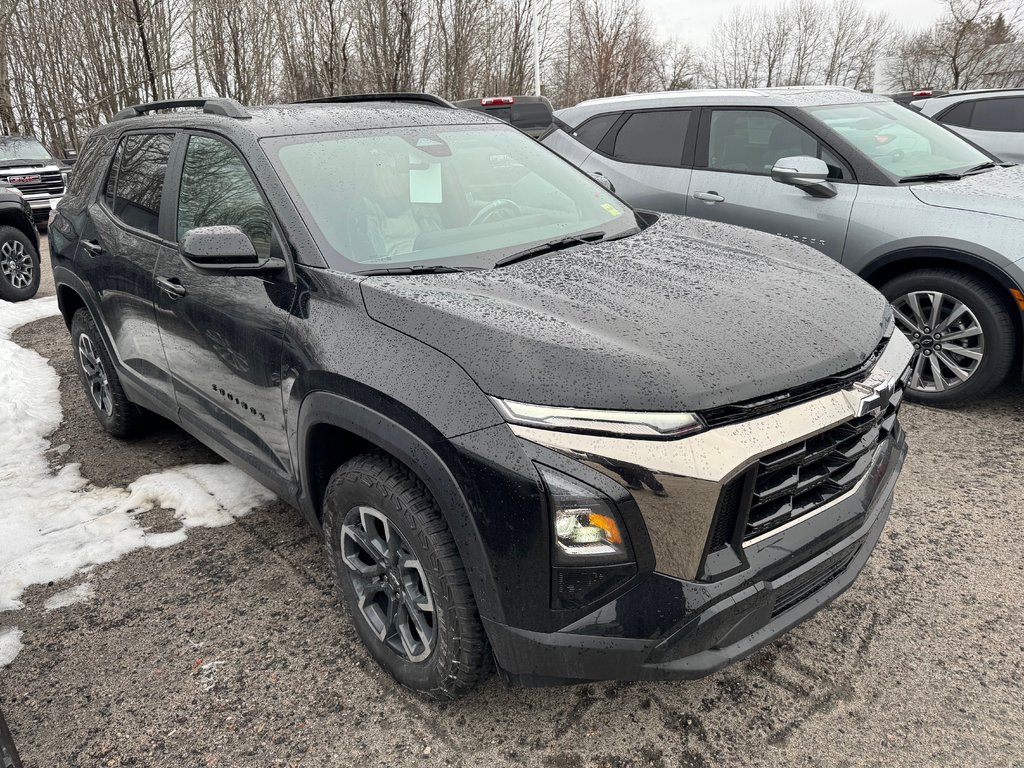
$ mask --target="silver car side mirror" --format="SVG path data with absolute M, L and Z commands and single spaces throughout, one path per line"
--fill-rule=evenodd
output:
M 615 189 L 613 183 L 603 174 L 599 172 L 593 172 L 588 174 L 591 178 L 603 187 L 608 191 L 614 193 Z
M 808 156 L 795 156 L 778 159 L 771 171 L 771 176 L 774 181 L 802 189 L 813 197 L 830 198 L 835 197 L 838 193 L 833 184 L 828 181 L 829 170 L 827 164 L 823 160 Z

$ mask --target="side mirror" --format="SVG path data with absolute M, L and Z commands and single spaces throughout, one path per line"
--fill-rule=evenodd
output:
M 599 172 L 593 172 L 588 174 L 590 177 L 608 191 L 614 194 L 615 190 L 613 183 L 603 174 Z
M 235 226 L 209 226 L 192 229 L 185 234 L 179 245 L 179 251 L 182 257 L 192 268 L 209 275 L 264 276 L 275 274 L 285 268 L 285 260 L 271 257 L 261 260 L 248 236 Z
M 78 154 L 76 150 L 72 148 L 65 148 L 63 151 L 63 160 L 68 166 L 74 165 L 78 158 Z
M 802 189 L 812 196 L 822 198 L 834 198 L 838 193 L 834 185 L 827 180 L 829 173 L 828 166 L 823 160 L 808 156 L 795 156 L 783 158 L 777 161 L 771 171 L 771 176 L 774 181 Z

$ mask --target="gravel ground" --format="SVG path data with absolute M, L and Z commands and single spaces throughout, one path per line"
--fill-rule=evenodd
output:
M 191 530 L 185 543 L 169 549 L 137 551 L 92 573 L 93 600 L 45 613 L 43 601 L 75 581 L 31 588 L 13 620 L 24 632 L 25 649 L 0 676 L 0 702 L 28 766 L 467 766 L 518 765 L 569 768 L 573 766 L 1024 766 L 1023 643 L 1020 632 L 1024 586 L 1024 491 L 1023 391 L 1013 386 L 979 404 L 951 412 L 908 406 L 903 414 L 912 447 L 887 529 L 858 583 L 832 606 L 750 659 L 698 682 L 654 684 L 603 684 L 551 689 L 507 689 L 495 678 L 466 700 L 438 706 L 398 689 L 367 657 L 334 597 L 320 544 L 292 509 L 274 503 L 226 528 Z M 98 483 L 124 485 L 145 472 L 193 461 L 217 459 L 178 429 L 163 424 L 142 441 L 119 441 L 99 432 L 73 374 L 66 330 L 58 317 L 23 327 L 14 338 L 48 358 L 61 377 L 65 421 L 53 438 L 55 464 L 81 461 L 83 474 Z M 170 515 L 157 510 L 144 521 L 155 528 L 174 528 Z

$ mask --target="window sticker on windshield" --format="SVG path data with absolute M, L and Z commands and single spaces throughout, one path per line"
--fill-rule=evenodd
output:
M 604 203 L 600 206 L 613 216 L 617 217 L 622 215 L 621 211 L 611 204 L 609 203 Z
M 411 203 L 439 204 L 443 202 L 441 170 L 441 163 L 418 163 L 412 160 L 409 171 L 409 195 Z

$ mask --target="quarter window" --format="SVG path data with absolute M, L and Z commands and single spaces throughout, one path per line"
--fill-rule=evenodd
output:
M 190 230 L 198 227 L 222 225 L 236 226 L 249 237 L 261 259 L 269 257 L 274 239 L 274 230 L 270 213 L 243 160 L 231 147 L 219 140 L 204 136 L 192 136 L 189 140 L 183 168 L 178 202 L 177 233 L 179 240 Z
M 1024 97 L 1008 97 L 984 99 L 975 102 L 970 124 L 971 128 L 976 130 L 1000 132 L 1017 132 L 1024 131 Z
M 574 138 L 589 149 L 596 149 L 609 130 L 619 117 L 618 113 L 596 116 L 588 120 L 571 133 Z
M 969 127 L 970 125 L 974 102 L 970 101 L 965 101 L 954 106 L 938 118 L 939 123 L 960 127 Z
M 691 113 L 687 110 L 660 110 L 632 114 L 617 132 L 612 156 L 617 160 L 630 163 L 678 167 L 682 164 L 684 146 Z
M 114 157 L 104 190 L 104 198 L 115 217 L 131 227 L 153 235 L 157 234 L 163 187 L 173 135 L 167 134 L 130 134 L 121 139 Z

